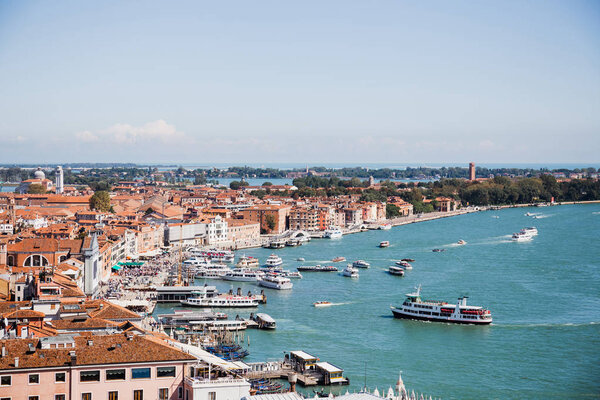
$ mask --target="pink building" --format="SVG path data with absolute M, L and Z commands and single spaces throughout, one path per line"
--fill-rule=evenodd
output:
M 34 339 L 18 339 L 0 340 L 1 351 L 0 366 L 0 398 L 17 400 L 184 400 L 184 377 L 190 366 L 196 363 L 197 359 L 189 354 L 169 345 L 163 340 L 151 335 L 137 335 L 130 332 L 110 335 L 64 335 Z

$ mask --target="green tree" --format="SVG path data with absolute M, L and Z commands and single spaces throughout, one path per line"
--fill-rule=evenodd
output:
M 389 218 L 394 218 L 400 216 L 400 208 L 393 204 L 386 204 L 386 218 L 391 219 Z
M 28 193 L 31 194 L 42 194 L 46 193 L 46 190 L 43 185 L 39 184 L 30 184 L 28 188 Z
M 267 214 L 265 218 L 265 219 L 267 226 L 271 232 L 275 227 L 276 225 L 276 222 L 275 217 L 271 214 Z
M 265 187 L 274 185 L 272 183 L 272 182 L 267 181 L 263 183 L 262 186 Z
M 93 210 L 97 210 L 103 212 L 108 212 L 111 206 L 109 193 L 106 191 L 96 191 L 89 201 L 90 207 Z

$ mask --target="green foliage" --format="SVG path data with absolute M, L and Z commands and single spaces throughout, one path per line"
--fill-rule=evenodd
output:
M 275 228 L 276 224 L 276 222 L 275 217 L 271 214 L 267 214 L 265 217 L 265 221 L 268 228 L 271 231 Z
M 393 204 L 386 204 L 386 218 L 388 218 L 388 219 L 397 217 L 401 215 L 399 207 Z
M 93 210 L 104 212 L 108 212 L 111 206 L 109 193 L 106 191 L 96 191 L 89 201 L 90 207 Z
M 265 187 L 271 186 L 273 185 L 272 182 L 267 181 L 263 183 L 262 186 Z
M 254 190 L 250 192 L 250 195 L 258 197 L 259 199 L 263 199 L 267 193 L 265 190 Z
M 249 186 L 248 182 L 244 181 L 232 181 L 229 186 L 231 190 L 237 190 L 244 186 Z
M 31 194 L 42 194 L 46 193 L 46 190 L 43 185 L 39 184 L 30 184 L 28 188 L 28 193 Z

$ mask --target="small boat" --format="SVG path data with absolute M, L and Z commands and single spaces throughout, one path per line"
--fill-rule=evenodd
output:
M 342 262 L 346 260 L 345 257 L 340 256 L 338 257 L 334 257 L 336 258 L 332 259 L 332 262 Z
M 353 268 L 351 264 L 348 264 L 344 270 L 342 271 L 342 275 L 346 277 L 357 278 L 359 277 L 359 273 L 358 273 L 357 269 Z
M 370 266 L 370 264 L 363 260 L 356 260 L 358 261 L 354 261 L 352 265 L 355 268 L 369 268 Z
M 319 307 L 327 307 L 332 305 L 332 303 L 328 301 L 319 301 L 314 303 L 313 302 L 313 306 L 318 308 Z
M 389 247 L 390 244 L 389 241 L 384 241 L 380 242 L 379 246 L 380 248 L 384 248 Z
M 529 234 L 521 232 L 517 232 L 519 233 L 513 233 L 512 237 L 510 238 L 514 241 L 519 242 L 527 242 L 532 240 L 533 238 L 533 236 Z
M 405 261 L 397 261 L 395 264 L 400 267 L 406 270 L 412 270 L 413 268 L 411 264 Z
M 446 249 L 441 249 L 438 248 L 434 249 L 431 251 L 436 252 L 444 252 L 445 250 Z
M 280 249 L 286 247 L 286 241 L 282 240 L 275 240 L 271 242 L 270 242 L 268 247 L 272 249 Z
M 531 236 L 535 236 L 538 235 L 538 231 L 537 228 L 533 227 L 528 227 L 521 229 L 521 231 L 519 232 L 527 234 Z
M 255 315 L 251 314 L 250 319 L 254 321 L 258 324 L 258 328 L 261 329 L 276 329 L 276 322 L 272 317 L 265 313 L 258 313 Z
M 462 240 L 460 240 L 456 243 L 459 245 L 463 245 L 467 244 L 467 242 L 461 239 Z
M 378 228 L 380 230 L 389 230 L 393 227 L 392 226 L 391 224 L 381 224 L 383 225 L 379 225 Z
M 291 271 L 285 270 L 280 272 L 280 275 L 292 279 L 302 279 L 303 277 L 300 272 L 296 271 Z
M 388 269 L 389 274 L 394 275 L 400 276 L 404 276 L 405 273 L 404 268 L 397 266 L 390 266 Z
M 401 259 L 401 261 L 409 262 L 413 262 L 416 260 L 414 259 L 408 258 L 405 258 Z
M 301 257 L 300 257 L 296 259 L 298 260 L 296 261 L 304 262 L 305 260 L 305 258 Z
M 493 215 L 492 218 L 494 218 L 499 219 L 500 217 L 496 215 Z

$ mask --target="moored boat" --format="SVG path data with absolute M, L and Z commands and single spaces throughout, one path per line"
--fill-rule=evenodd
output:
M 237 264 L 236 263 L 236 267 L 243 268 L 258 268 L 260 265 L 259 261 L 257 258 L 243 255 L 239 260 Z
M 248 282 L 255 282 L 262 276 L 263 272 L 254 270 L 247 268 L 238 268 L 229 271 L 222 276 L 223 280 L 231 281 Z
M 332 226 L 331 226 L 326 230 L 325 230 L 323 234 L 323 238 L 334 239 L 338 239 L 343 237 L 343 233 L 340 228 Z
M 272 317 L 265 313 L 258 313 L 254 315 L 251 314 L 250 318 L 258 324 L 258 328 L 261 329 L 276 329 L 276 322 Z
M 327 266 L 318 265 L 314 266 L 301 266 L 297 267 L 298 272 L 299 271 L 306 272 L 334 272 L 338 271 L 338 268 L 334 266 Z
M 458 304 L 450 304 L 446 302 L 421 299 L 420 294 L 421 287 L 419 286 L 414 293 L 407 294 L 405 300 L 401 306 L 392 306 L 390 307 L 394 317 L 399 318 L 452 323 L 469 324 L 486 325 L 492 323 L 492 317 L 490 311 L 479 306 L 471 306 L 467 305 L 467 297 L 462 297 L 458 299 Z
M 201 292 L 197 292 L 195 297 L 187 298 L 189 299 L 180 300 L 181 305 L 196 307 L 258 307 L 258 301 L 255 297 L 251 296 L 225 295 L 221 295 L 213 297 L 208 297 Z

